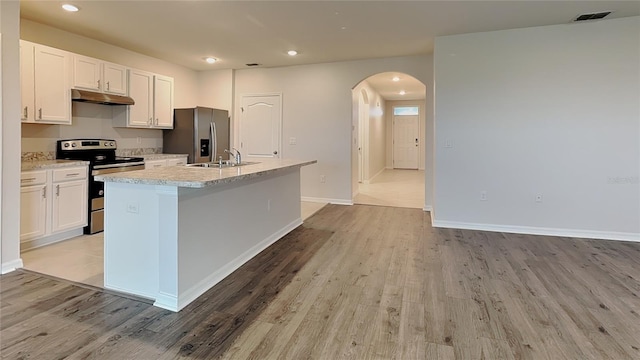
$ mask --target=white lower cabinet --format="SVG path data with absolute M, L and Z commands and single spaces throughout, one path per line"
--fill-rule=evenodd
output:
M 87 166 L 46 170 L 26 171 L 21 173 L 21 224 L 20 228 L 21 250 L 25 250 L 62 240 L 77 235 L 82 232 L 82 228 L 87 225 L 88 199 Z M 68 234 L 71 230 L 80 230 Z
M 52 219 L 52 232 L 57 232 L 86 226 L 87 222 L 87 180 L 76 180 L 57 183 L 53 185 L 54 189 Z
M 44 236 L 46 232 L 47 198 L 47 175 L 46 171 L 32 171 L 34 172 L 22 173 L 21 180 L 20 199 L 21 203 L 20 212 L 20 236 L 21 240 L 26 240 Z

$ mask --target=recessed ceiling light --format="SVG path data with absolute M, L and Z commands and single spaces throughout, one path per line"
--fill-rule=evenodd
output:
M 392 79 L 392 81 L 397 82 L 401 79 L 397 76 L 394 76 Z
M 62 7 L 65 10 L 69 12 L 75 12 L 79 11 L 79 8 L 71 4 L 63 4 Z
M 218 61 L 216 60 L 218 59 L 211 57 L 206 57 L 205 60 L 207 63 L 212 64 Z
M 295 50 L 289 50 L 287 53 L 288 55 L 293 56 L 297 55 L 299 53 Z
M 407 93 L 403 90 L 402 90 L 398 93 L 401 95 L 405 95 Z

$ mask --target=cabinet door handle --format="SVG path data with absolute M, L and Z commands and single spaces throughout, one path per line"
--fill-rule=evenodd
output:
M 101 80 L 97 80 L 97 86 L 99 90 L 101 86 Z
M 46 187 L 43 187 L 42 196 L 45 200 L 46 198 Z
M 110 88 L 110 82 L 108 81 L 106 82 L 107 86 L 107 89 L 109 92 Z
M 37 178 L 33 177 L 31 178 L 29 178 L 21 179 L 21 182 L 30 182 L 35 180 Z
M 56 196 L 60 197 L 59 196 L 60 185 L 56 185 Z
M 39 108 L 39 119 L 42 120 L 42 108 Z
M 78 176 L 81 174 L 77 173 L 71 173 L 64 175 L 67 177 Z
M 26 105 L 24 108 L 24 118 L 27 119 L 28 119 L 28 108 Z

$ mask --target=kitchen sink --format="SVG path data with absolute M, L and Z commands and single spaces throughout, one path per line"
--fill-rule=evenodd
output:
M 239 165 L 229 161 L 223 161 L 221 166 L 218 162 L 203 163 L 199 163 L 187 164 L 184 166 L 191 167 L 212 168 L 218 168 L 239 167 L 249 165 L 257 164 L 260 162 L 243 162 Z

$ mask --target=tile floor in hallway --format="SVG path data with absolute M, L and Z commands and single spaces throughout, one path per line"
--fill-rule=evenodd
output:
M 47 246 L 28 251 L 21 254 L 25 269 L 84 284 L 100 287 L 104 287 L 103 276 L 103 232 L 91 235 L 85 235 Z M 323 203 L 301 202 L 301 211 L 302 219 L 305 220 L 327 204 Z
M 357 204 L 378 205 L 385 206 L 415 208 L 423 209 L 425 201 L 425 189 L 424 182 L 425 172 L 422 170 L 413 170 L 385 169 L 381 174 L 377 176 L 368 184 L 363 183 L 359 184 L 359 192 L 353 201 Z

